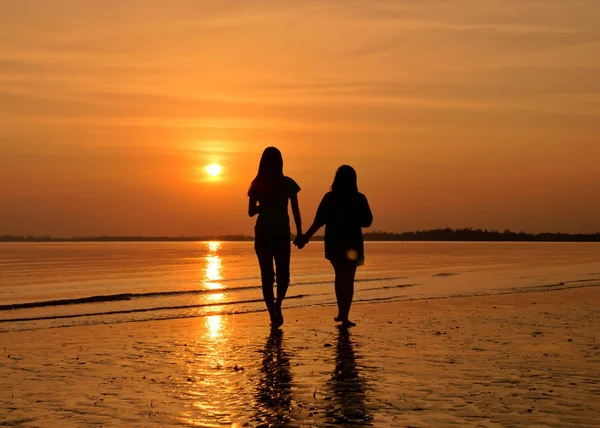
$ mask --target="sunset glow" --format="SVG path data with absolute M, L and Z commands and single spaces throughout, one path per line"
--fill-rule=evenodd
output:
M 543 1 L 465 0 L 458 3 L 438 1 L 396 1 L 308 2 L 299 0 L 247 2 L 235 9 L 222 2 L 164 1 L 122 1 L 117 9 L 102 1 L 59 0 L 50 2 L 6 1 L 1 5 L 0 74 L 0 194 L 5 202 L 0 210 L 0 234 L 77 236 L 253 234 L 254 220 L 247 219 L 247 191 L 265 146 L 277 146 L 284 156 L 284 171 L 301 186 L 301 215 L 311 219 L 339 164 L 351 164 L 358 173 L 360 189 L 368 196 L 375 214 L 374 229 L 397 232 L 440 227 L 465 227 L 541 231 L 594 232 L 600 229 L 599 167 L 600 150 L 600 3 L 595 0 L 573 2 Z
M 215 0 L 0 0 L 0 339 L 0 380 L 1 426 L 359 426 L 589 426 L 600 417 L 600 338 L 600 0 L 268 0 L 231 2 Z

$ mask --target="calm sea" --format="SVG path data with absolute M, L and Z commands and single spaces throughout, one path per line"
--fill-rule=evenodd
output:
M 104 323 L 114 323 L 264 311 L 258 266 L 251 242 L 199 242 L 177 243 L 0 243 L 0 331 L 6 331 Z M 440 243 L 404 242 L 384 243 L 368 242 L 366 246 L 367 263 L 357 273 L 355 301 L 370 304 L 382 301 L 395 301 L 531 291 L 573 287 L 600 286 L 600 243 Z M 294 249 L 292 255 L 292 279 L 285 307 L 334 304 L 332 269 L 323 256 L 322 242 L 314 242 L 301 251 Z

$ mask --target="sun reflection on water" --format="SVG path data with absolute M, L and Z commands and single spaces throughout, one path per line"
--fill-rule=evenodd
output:
M 198 319 L 195 324 L 197 341 L 196 340 L 192 361 L 185 365 L 187 381 L 182 383 L 182 389 L 181 394 L 187 397 L 193 397 L 188 411 L 182 413 L 181 417 L 185 424 L 196 426 L 213 426 L 213 418 L 218 414 L 219 424 L 223 425 L 234 426 L 235 412 L 229 410 L 229 402 L 234 395 L 231 373 L 232 364 L 228 357 L 231 352 L 230 334 L 231 332 L 230 319 L 224 311 L 225 307 L 219 304 L 225 301 L 223 278 L 223 261 L 219 253 L 222 248 L 221 242 L 207 242 L 205 247 L 208 251 L 204 257 L 203 276 L 201 283 L 203 288 L 210 292 L 201 296 L 202 302 L 211 305 L 204 308 L 207 315 Z M 217 395 L 213 391 L 221 391 Z
M 223 320 L 221 315 L 212 315 L 206 317 L 206 325 L 207 333 L 206 335 L 212 339 L 220 338 L 222 332 L 221 331 L 223 327 Z
M 224 297 L 225 295 L 221 293 L 217 293 L 215 294 L 211 294 L 207 296 L 207 300 L 211 301 L 212 302 L 220 302 L 224 300 Z
M 218 281 L 222 280 L 222 258 L 218 254 L 222 244 L 219 242 L 207 242 L 208 250 L 208 255 L 205 257 L 206 265 L 204 272 L 204 284 L 207 289 L 214 290 L 223 288 L 223 285 Z
M 222 260 L 218 253 L 222 246 L 221 242 L 207 242 L 208 252 L 205 258 L 206 264 L 204 271 L 204 279 L 203 284 L 207 290 L 220 290 L 225 288 L 220 281 L 223 279 L 222 274 L 223 265 Z M 221 333 L 222 325 L 222 320 L 221 315 L 213 315 L 206 318 L 207 328 L 207 336 L 214 338 L 218 337 Z M 207 296 L 207 300 L 211 302 L 218 303 L 222 302 L 225 298 L 224 293 L 212 293 Z M 222 307 L 217 306 L 209 308 L 212 311 L 220 311 Z

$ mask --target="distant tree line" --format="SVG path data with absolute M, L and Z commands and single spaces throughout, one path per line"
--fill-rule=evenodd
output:
M 589 234 L 545 233 L 534 234 L 523 232 L 513 232 L 507 229 L 502 232 L 494 230 L 466 228 L 459 229 L 446 228 L 442 229 L 420 230 L 401 233 L 393 233 L 381 231 L 368 232 L 364 234 L 364 239 L 370 241 L 504 241 L 515 242 L 519 241 L 548 242 L 600 242 L 600 232 Z
M 507 229 L 502 232 L 494 230 L 466 228 L 462 229 L 441 229 L 421 230 L 399 233 L 380 231 L 366 232 L 363 237 L 367 241 L 480 241 L 537 242 L 600 242 L 600 232 L 588 234 L 542 233 L 534 234 L 522 232 L 513 232 Z M 59 238 L 47 236 L 26 236 L 0 235 L 0 242 L 163 242 L 167 241 L 174 242 L 207 241 L 252 241 L 254 237 L 243 235 L 180 236 L 176 237 L 115 236 L 100 236 Z M 322 240 L 324 236 L 315 236 L 313 240 Z

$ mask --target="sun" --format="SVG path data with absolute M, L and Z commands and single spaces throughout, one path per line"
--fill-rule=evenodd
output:
M 214 163 L 209 165 L 205 167 L 205 169 L 208 174 L 213 177 L 216 177 L 220 175 L 222 171 L 222 169 L 221 165 Z

